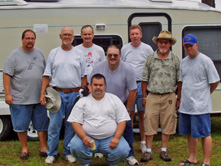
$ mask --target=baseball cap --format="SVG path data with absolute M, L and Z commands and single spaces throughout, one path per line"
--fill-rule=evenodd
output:
M 188 44 L 193 45 L 197 43 L 198 43 L 198 41 L 196 37 L 197 36 L 191 35 L 193 34 L 189 34 L 185 36 L 184 36 L 183 40 L 183 44 Z

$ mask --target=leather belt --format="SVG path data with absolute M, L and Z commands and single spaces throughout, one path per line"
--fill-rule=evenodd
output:
M 69 88 L 65 89 L 61 88 L 53 87 L 56 91 L 60 91 L 65 93 L 78 92 L 80 89 L 80 87 L 76 88 Z
M 173 92 L 161 93 L 156 93 L 148 92 L 150 93 L 158 95 L 165 95 L 170 94 L 175 92 Z

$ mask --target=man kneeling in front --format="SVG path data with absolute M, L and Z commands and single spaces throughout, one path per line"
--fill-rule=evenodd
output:
M 73 128 L 76 133 L 69 144 L 72 155 L 76 158 L 79 163 L 84 166 L 88 166 L 92 161 L 92 153 L 103 153 L 106 157 L 106 162 L 111 166 L 117 166 L 118 163 L 126 158 L 129 154 L 130 148 L 127 142 L 122 135 L 124 131 L 126 125 L 126 121 L 131 120 L 124 105 L 118 97 L 114 95 L 109 93 L 105 93 L 106 83 L 105 77 L 100 74 L 96 74 L 91 78 L 90 91 L 91 89 L 91 94 L 79 100 L 74 107 L 67 121 L 72 123 Z

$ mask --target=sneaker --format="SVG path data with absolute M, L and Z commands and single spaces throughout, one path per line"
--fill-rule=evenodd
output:
M 45 158 L 45 163 L 50 164 L 51 164 L 55 161 L 55 157 L 53 156 L 47 156 L 46 160 Z
M 126 159 L 127 163 L 130 165 L 139 165 L 139 162 L 133 157 L 135 156 L 131 156 L 127 158 Z
M 101 153 L 95 153 L 94 156 L 96 158 L 103 158 L 105 156 Z
M 69 163 L 73 163 L 76 162 L 76 158 L 74 156 L 70 155 L 65 155 L 65 161 L 66 159 Z
M 140 149 L 143 154 L 146 152 L 146 144 L 142 143 L 140 145 Z
M 145 152 L 144 156 L 145 157 L 141 158 L 141 162 L 147 162 L 153 159 L 152 153 L 150 152 Z
M 89 164 L 83 164 L 85 165 L 80 165 L 83 166 L 89 166 Z
M 161 151 L 160 154 L 160 158 L 164 161 L 171 161 L 171 159 L 166 151 Z

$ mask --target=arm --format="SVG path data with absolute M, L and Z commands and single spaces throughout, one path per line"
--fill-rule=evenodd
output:
M 110 142 L 109 147 L 112 149 L 116 148 L 119 142 L 119 140 L 121 137 L 123 133 L 126 126 L 126 121 L 123 121 L 119 123 L 116 130 L 114 137 Z
M 42 86 L 41 91 L 40 101 L 42 105 L 46 106 L 45 92 L 48 85 L 49 85 L 49 80 L 50 82 L 49 77 L 50 76 L 43 76 L 42 82 Z
M 178 110 L 180 106 L 181 95 L 182 83 L 183 82 L 178 82 L 178 91 L 176 105 L 176 110 Z
M 143 99 L 142 101 L 144 108 L 146 104 L 146 97 L 147 85 L 148 85 L 147 81 L 142 81 L 141 84 L 142 93 Z
M 11 80 L 11 76 L 5 73 L 3 73 L 3 82 L 5 94 L 5 101 L 8 105 L 12 105 L 13 103 L 13 98 L 10 92 L 10 86 Z
M 81 78 L 81 87 L 84 88 L 84 86 L 87 86 L 87 76 L 85 74 L 85 76 Z
M 128 96 L 126 108 L 130 110 L 132 110 L 135 100 L 136 96 L 136 89 L 129 91 L 129 95 Z
M 94 145 L 90 142 L 91 138 L 87 136 L 83 128 L 82 129 L 82 125 L 76 122 L 74 122 L 73 121 L 72 126 L 76 134 L 81 138 L 83 142 L 86 146 L 91 147 Z
M 212 95 L 213 92 L 217 87 L 220 82 L 220 79 L 218 82 L 212 83 L 210 85 L 210 92 Z

